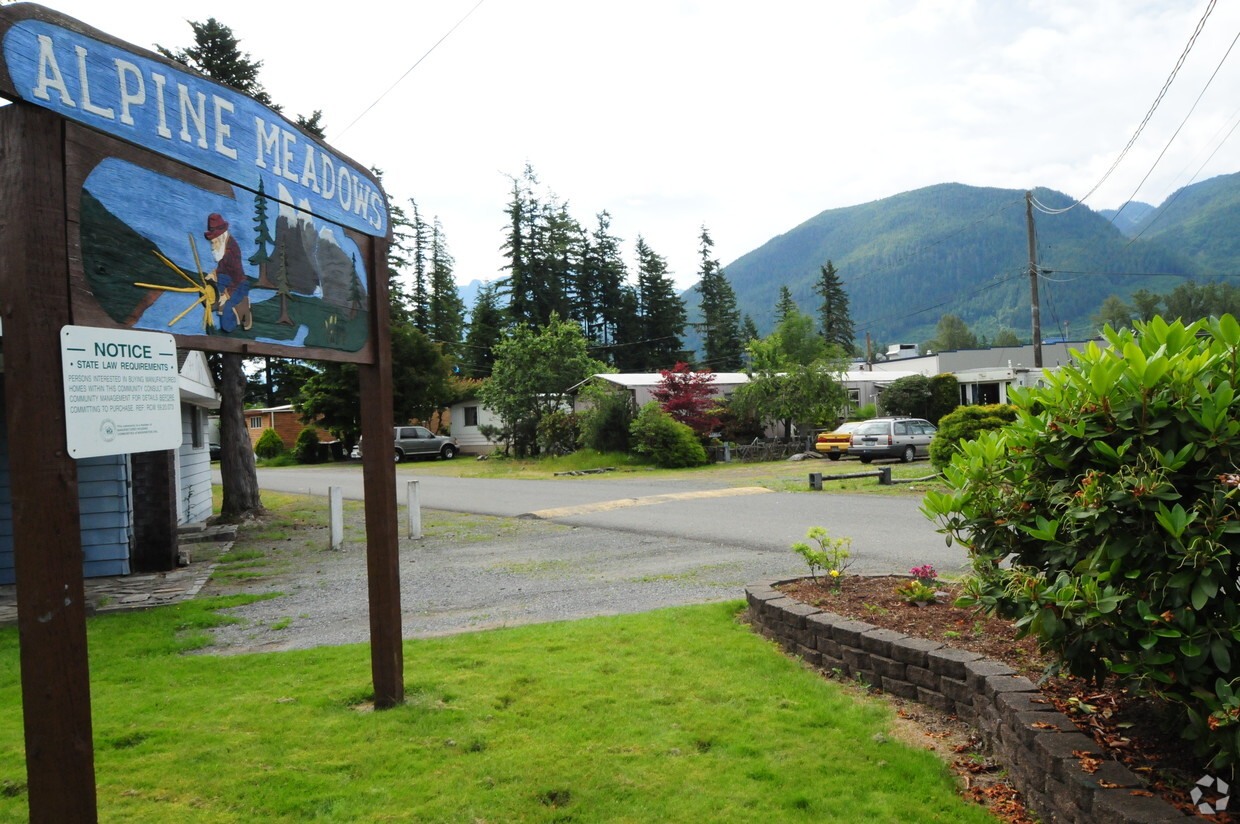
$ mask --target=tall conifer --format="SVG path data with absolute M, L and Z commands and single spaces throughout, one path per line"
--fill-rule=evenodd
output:
M 819 310 L 821 333 L 828 344 L 835 344 L 848 354 L 855 352 L 855 331 L 849 311 L 848 295 L 831 260 L 828 260 L 825 266 L 820 267 L 820 277 L 815 286 L 815 292 L 824 298 Z
M 703 225 L 699 239 L 701 262 L 699 272 L 699 281 L 695 287 L 701 296 L 700 307 L 702 321 L 693 325 L 702 334 L 703 344 L 704 366 L 717 371 L 733 371 L 741 368 L 744 344 L 741 339 L 740 316 L 736 304 L 736 295 L 719 264 L 713 256 L 714 242 Z

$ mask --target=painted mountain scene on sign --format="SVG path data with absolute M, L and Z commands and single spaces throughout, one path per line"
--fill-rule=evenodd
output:
M 290 205 L 290 194 L 281 186 L 274 199 L 267 193 L 233 189 L 231 198 L 116 159 L 107 159 L 94 169 L 84 183 L 81 200 L 81 245 L 85 283 L 112 320 L 126 327 L 186 335 L 218 335 L 290 346 L 359 351 L 368 341 L 366 277 L 358 247 L 341 229 Z

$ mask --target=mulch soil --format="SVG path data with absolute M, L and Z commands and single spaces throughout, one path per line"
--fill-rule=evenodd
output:
M 958 593 L 954 586 L 939 584 L 937 602 L 922 606 L 910 605 L 893 590 L 909 578 L 846 576 L 838 581 L 804 579 L 778 587 L 788 596 L 824 610 L 912 636 L 933 640 L 1004 662 L 1038 684 L 1044 696 L 1098 743 L 1108 759 L 1119 761 L 1148 780 L 1148 788 L 1184 812 L 1204 821 L 1240 824 L 1240 815 L 1225 813 L 1202 815 L 1189 797 L 1196 781 L 1212 771 L 1170 725 L 1171 713 L 1157 700 L 1135 697 L 1113 679 L 1101 684 L 1049 672 L 1051 659 L 1041 653 L 1032 638 L 1017 639 L 1011 622 L 952 605 Z M 1035 824 L 1017 792 L 1002 778 L 1002 766 L 979 754 L 980 739 L 974 734 L 956 735 L 945 751 L 933 745 L 960 776 L 964 795 L 987 806 L 1004 824 Z M 929 739 L 948 738 L 954 717 L 937 717 L 934 710 L 911 702 L 896 702 L 899 718 L 919 723 Z M 1100 764 L 1082 758 L 1082 769 L 1094 773 Z

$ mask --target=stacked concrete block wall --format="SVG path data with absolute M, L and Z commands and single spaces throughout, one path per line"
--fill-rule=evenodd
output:
M 1189 818 L 1160 798 L 1145 794 L 1145 781 L 1119 762 L 1105 760 L 1093 774 L 1083 768 L 1084 757 L 1106 758 L 1098 746 L 1042 696 L 1036 685 L 1006 665 L 965 651 L 826 612 L 787 597 L 776 588 L 780 582 L 765 582 L 745 588 L 753 628 L 812 665 L 954 715 L 978 729 L 996 757 L 1008 770 L 1013 784 L 1043 821 L 1071 824 L 1165 824 Z

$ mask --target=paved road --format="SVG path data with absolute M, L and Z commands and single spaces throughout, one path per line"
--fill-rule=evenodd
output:
M 398 496 L 403 504 L 407 480 L 417 479 L 420 501 L 425 508 L 509 517 L 532 515 L 559 523 L 651 537 L 695 541 L 764 553 L 786 552 L 792 543 L 803 539 L 808 528 L 817 525 L 827 528 L 831 535 L 852 537 L 853 572 L 902 572 L 927 562 L 943 572 L 963 569 L 967 558 L 960 547 L 949 547 L 920 512 L 917 497 L 823 493 L 783 493 L 754 489 L 735 489 L 702 480 L 644 480 L 630 476 L 587 476 L 541 481 L 454 478 L 435 476 L 417 478 L 409 466 L 397 468 Z M 340 486 L 346 498 L 364 498 L 360 466 L 332 466 L 258 470 L 260 487 L 270 490 L 325 495 L 330 486 Z

